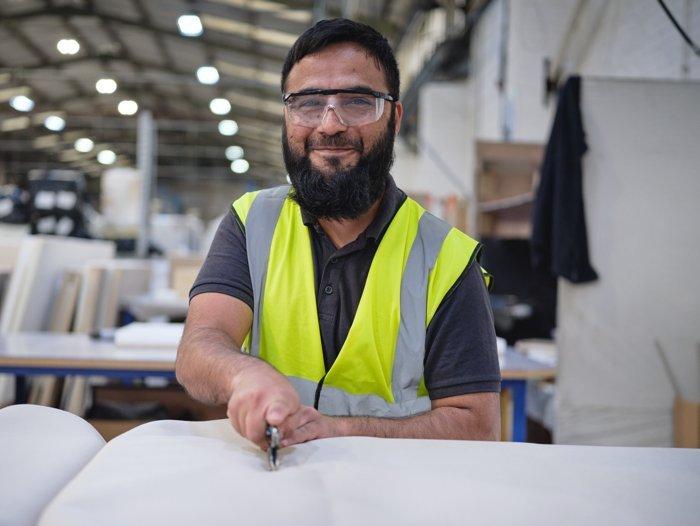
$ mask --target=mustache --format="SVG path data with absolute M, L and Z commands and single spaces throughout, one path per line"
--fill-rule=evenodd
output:
M 327 147 L 336 148 L 351 148 L 361 153 L 363 152 L 363 144 L 360 138 L 353 140 L 344 135 L 338 134 L 339 135 L 325 136 L 306 139 L 305 148 L 307 153 L 314 149 Z

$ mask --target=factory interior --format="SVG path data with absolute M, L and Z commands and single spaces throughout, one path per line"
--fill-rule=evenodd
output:
M 466 524 L 480 519 L 495 524 L 698 524 L 700 503 L 700 0 L 0 0 L 0 524 L 229 524 L 237 519 L 255 524 Z M 352 197 L 312 201 L 322 210 L 351 208 L 381 173 L 381 188 L 355 214 L 314 212 L 299 190 L 316 176 L 318 188 L 339 188 L 319 166 L 328 167 Z M 389 42 L 401 79 L 394 90 L 389 60 L 372 36 L 350 41 L 332 33 L 368 27 Z M 298 43 L 322 26 L 330 43 L 307 51 Z M 382 125 L 387 130 L 370 150 L 367 140 Z M 312 115 L 305 103 L 326 105 Z M 355 109 L 368 98 L 374 111 Z

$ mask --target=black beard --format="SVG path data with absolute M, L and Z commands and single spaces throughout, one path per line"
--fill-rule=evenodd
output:
M 305 155 L 298 155 L 290 149 L 285 126 L 283 125 L 282 139 L 284 160 L 293 188 L 290 197 L 296 201 L 303 210 L 317 218 L 336 219 L 355 219 L 364 213 L 383 195 L 394 157 L 393 149 L 395 134 L 395 115 L 393 107 L 386 131 L 373 148 L 365 153 L 361 142 L 353 143 L 347 140 L 341 135 L 331 136 L 322 141 L 317 141 L 312 145 L 305 141 Z M 310 147 L 321 145 L 330 146 L 353 146 L 360 151 L 360 159 L 354 167 L 338 170 L 327 175 L 312 165 L 309 157 Z M 339 166 L 340 160 L 330 163 L 335 167 Z

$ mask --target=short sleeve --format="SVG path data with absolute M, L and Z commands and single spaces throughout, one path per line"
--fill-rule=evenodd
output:
M 247 256 L 245 232 L 232 209 L 222 220 L 213 239 L 211 247 L 190 292 L 190 301 L 196 295 L 207 292 L 214 292 L 226 294 L 237 298 L 245 302 L 252 310 L 253 306 L 253 294 Z
M 499 392 L 501 378 L 496 346 L 496 338 L 492 313 L 489 298 L 478 263 L 474 260 L 461 275 L 455 287 L 444 299 L 428 327 L 426 337 L 426 352 L 424 368 L 425 383 L 431 399 L 436 399 L 480 392 Z

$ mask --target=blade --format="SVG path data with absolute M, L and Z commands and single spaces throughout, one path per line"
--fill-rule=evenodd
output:
M 279 431 L 276 427 L 268 425 L 266 429 L 266 435 L 268 439 L 269 443 L 268 452 L 267 450 L 268 458 L 268 466 L 271 471 L 277 470 L 278 466 L 278 451 L 280 439 L 279 438 Z

